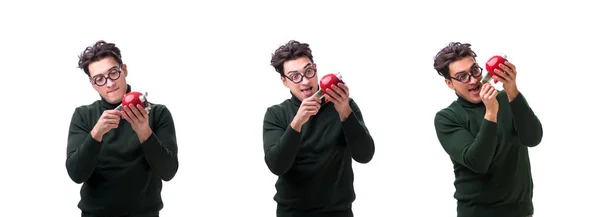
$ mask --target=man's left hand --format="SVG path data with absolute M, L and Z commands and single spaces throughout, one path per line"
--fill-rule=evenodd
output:
M 330 89 L 325 90 L 325 95 L 326 99 L 334 104 L 334 107 L 340 116 L 341 121 L 344 121 L 352 112 L 349 103 L 349 90 L 347 86 L 343 83 L 339 83 L 336 85 L 332 85 Z
M 139 104 L 135 106 L 132 105 L 128 106 L 124 106 L 122 113 L 123 118 L 129 122 L 132 128 L 136 133 L 141 143 L 145 142 L 152 134 L 152 130 L 149 126 L 149 122 L 148 119 L 149 115 L 145 108 Z
M 493 77 L 502 83 L 503 87 L 503 88 L 506 92 L 508 97 L 509 102 L 511 102 L 519 93 L 516 82 L 516 77 L 517 73 L 516 68 L 513 64 L 507 61 L 506 61 L 498 66 L 503 70 L 496 69 L 495 72 L 498 75 Z

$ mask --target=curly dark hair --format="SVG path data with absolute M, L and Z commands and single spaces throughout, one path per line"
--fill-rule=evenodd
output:
M 284 76 L 283 68 L 283 64 L 287 61 L 294 60 L 301 57 L 307 57 L 311 62 L 315 62 L 313 60 L 312 51 L 307 43 L 301 43 L 295 40 L 291 40 L 284 45 L 280 46 L 272 55 L 271 62 L 271 66 L 273 66 L 276 71 L 282 76 Z
M 449 65 L 453 62 L 469 56 L 474 58 L 477 57 L 476 53 L 470 48 L 471 44 L 468 43 L 452 42 L 438 52 L 435 57 L 433 66 L 439 75 L 445 77 L 443 78 L 450 79 Z
M 108 43 L 103 40 L 99 40 L 93 45 L 86 48 L 79 56 L 78 68 L 81 68 L 89 77 L 90 75 L 89 69 L 88 67 L 90 63 L 97 61 L 106 57 L 111 57 L 120 65 L 124 64 L 123 63 L 120 49 L 113 43 Z

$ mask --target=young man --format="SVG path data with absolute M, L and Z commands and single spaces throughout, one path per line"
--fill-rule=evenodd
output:
M 489 83 L 482 84 L 482 69 L 475 60 L 476 54 L 471 49 L 469 44 L 454 42 L 439 51 L 434 60 L 434 67 L 439 74 L 445 78 L 446 85 L 456 93 L 458 99 L 436 113 L 434 122 L 438 139 L 454 165 L 457 211 L 459 217 L 475 216 L 498 217 L 512 216 L 517 217 L 531 216 L 534 210 L 532 204 L 533 186 L 528 148 L 536 146 L 541 142 L 543 134 L 542 125 L 516 86 L 516 67 L 507 61 L 500 65 L 503 70 L 496 70 L 498 77 L 492 77 L 502 83 L 504 90 L 499 92 Z
M 163 204 L 161 197 L 162 181 L 169 181 L 174 177 L 178 169 L 177 145 L 174 124 L 170 111 L 162 104 L 152 104 L 149 114 L 141 105 L 130 107 L 126 106 L 121 110 L 114 110 L 120 105 L 123 95 L 131 91 L 131 86 L 125 81 L 128 74 L 127 65 L 123 63 L 120 50 L 115 44 L 98 41 L 93 46 L 87 47 L 79 57 L 79 66 L 89 78 L 90 85 L 100 94 L 100 99 L 90 104 L 77 107 L 72 116 L 68 136 L 66 167 L 70 178 L 76 183 L 83 183 L 80 194 L 81 198 L 78 206 L 82 211 L 82 217 L 113 216 L 147 217 L 158 216 Z
M 311 96 L 319 90 L 316 66 L 309 45 L 292 40 L 277 49 L 272 56 L 271 64 L 279 74 L 281 81 L 291 92 L 291 98 L 268 108 L 264 116 L 263 137 L 266 164 L 272 173 L 279 177 L 275 186 L 277 191 L 274 198 L 278 205 L 276 212 L 278 217 L 326 216 L 337 217 L 353 217 L 352 203 L 355 199 L 353 180 L 352 159 L 360 163 L 368 163 L 374 155 L 374 143 L 365 124 L 359 107 L 349 95 L 349 88 L 341 83 L 325 91 L 328 102 Z

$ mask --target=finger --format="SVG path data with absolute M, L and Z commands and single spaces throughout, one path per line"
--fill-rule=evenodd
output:
M 494 90 L 491 95 L 495 97 L 496 95 L 497 97 L 498 91 L 494 89 Z
M 515 75 L 517 71 L 516 70 L 516 66 L 508 61 L 506 61 L 503 63 L 512 69 L 510 70 L 512 70 Z
M 112 129 L 117 128 L 118 128 L 118 124 L 109 124 L 108 127 Z
M 349 95 L 349 90 L 348 86 L 344 83 L 339 83 L 338 86 L 343 90 L 345 94 Z
M 314 97 L 307 98 L 306 102 L 308 103 L 309 102 L 313 103 L 317 103 L 317 104 L 321 102 L 321 99 L 318 97 L 314 96 Z
M 503 70 L 498 69 L 494 69 L 494 71 L 496 75 L 504 78 L 507 79 L 509 78 L 507 73 Z
M 499 67 L 501 67 L 511 80 L 514 80 L 516 74 L 514 69 L 513 69 L 507 65 L 503 64 L 500 64 Z
M 120 115 L 118 114 L 122 111 L 116 110 L 105 110 L 104 113 L 105 114 Z
M 332 97 L 328 95 L 326 95 L 327 100 L 328 100 L 333 103 L 336 104 L 340 103 L 339 102 L 339 100 Z
M 138 111 L 137 113 L 137 108 L 134 107 L 136 106 L 131 105 L 129 106 L 127 106 L 128 111 L 127 113 L 132 121 L 134 122 L 138 122 L 140 119 L 140 115 Z
M 140 111 L 139 107 L 136 107 L 139 105 L 130 105 L 128 106 L 132 109 L 131 110 L 139 120 L 143 120 L 141 119 L 145 116 L 143 114 L 142 116 L 142 111 Z M 143 108 L 142 109 L 143 111 Z
M 509 67 L 508 66 L 503 64 L 499 64 L 499 67 L 505 72 L 503 73 L 507 75 L 511 78 L 514 76 L 512 76 L 513 74 L 513 70 Z
M 112 114 L 106 113 L 102 116 L 102 118 L 107 120 L 116 119 L 120 119 L 120 112 L 116 114 Z
M 116 118 L 106 119 L 105 122 L 107 123 L 114 124 L 118 124 L 120 122 L 121 118 L 122 117 L 118 117 Z
M 336 98 L 342 97 L 340 96 L 343 94 L 339 88 L 334 85 L 332 85 L 331 88 L 327 89 L 326 93 L 331 95 Z
M 503 78 L 504 77 L 497 76 L 493 76 L 493 78 L 499 81 L 504 84 L 508 83 L 509 81 Z
M 135 123 L 133 122 L 131 117 L 125 112 L 124 111 L 123 118 L 124 119 L 127 121 L 131 124 Z
M 346 92 L 342 89 L 336 85 L 332 85 L 331 88 L 335 90 L 335 92 L 339 94 L 341 98 L 342 97 L 343 98 L 346 94 Z M 341 84 L 340 82 L 338 85 Z
M 339 100 L 341 99 L 341 95 L 337 92 L 335 91 L 337 90 L 332 89 L 333 87 L 332 85 L 332 88 L 328 89 L 327 90 L 326 94 L 330 96 L 330 100 L 333 99 Z
M 142 105 L 139 104 L 136 106 L 138 110 L 141 115 L 141 117 L 143 120 L 147 119 L 148 113 Z
M 319 105 L 319 103 L 314 101 L 306 101 L 308 102 L 304 102 L 303 105 L 304 106 L 314 106 Z
M 495 87 L 490 84 L 488 84 L 487 87 L 486 87 L 484 92 L 483 95 L 487 97 L 488 96 L 496 89 L 493 88 Z

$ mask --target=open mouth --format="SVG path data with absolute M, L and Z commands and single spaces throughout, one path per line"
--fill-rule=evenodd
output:
M 469 93 L 473 94 L 474 95 L 478 95 L 480 91 L 481 87 L 481 85 L 479 85 L 473 88 L 469 89 L 468 88 Z
M 306 96 L 308 96 L 312 95 L 312 87 L 307 87 L 309 88 L 305 88 L 301 89 L 301 93 Z

